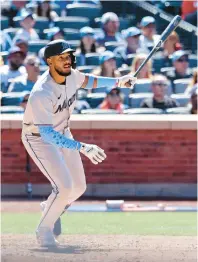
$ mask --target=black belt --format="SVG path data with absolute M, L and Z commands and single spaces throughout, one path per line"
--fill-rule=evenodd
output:
M 41 136 L 39 133 L 32 133 L 32 136 L 42 137 Z

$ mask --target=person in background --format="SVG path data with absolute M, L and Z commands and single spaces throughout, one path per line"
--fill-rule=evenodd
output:
M 144 50 L 144 53 L 148 53 L 157 42 L 158 41 L 160 36 L 156 34 L 156 22 L 154 18 L 150 16 L 143 17 L 140 23 L 140 26 L 142 31 L 142 35 L 140 37 L 140 46 L 141 50 Z
M 191 78 L 192 76 L 192 75 L 189 71 L 189 62 L 188 53 L 182 50 L 178 50 L 172 54 L 172 60 L 173 70 L 172 70 L 165 72 L 166 77 L 170 80 L 173 88 L 173 93 L 174 91 L 174 80 L 186 78 Z
M 27 55 L 28 51 L 28 45 L 29 47 L 28 42 L 26 39 L 22 38 L 18 38 L 17 40 L 16 38 L 15 45 L 15 46 L 19 47 L 24 54 Z
M 19 47 L 13 46 L 9 51 L 7 59 L 8 59 L 8 65 L 4 65 L 0 67 L 1 81 L 1 91 L 5 93 L 6 92 L 7 92 L 8 87 L 11 80 L 11 79 L 15 79 L 17 77 L 21 75 L 25 76 L 26 74 L 26 70 L 24 66 L 23 65 L 25 57 L 25 55 L 21 50 Z
M 127 44 L 126 46 L 122 46 L 118 47 L 114 50 L 114 54 L 117 56 L 120 56 L 122 59 L 122 64 L 127 64 L 128 66 L 130 65 L 128 59 L 127 61 L 127 56 L 131 54 L 134 54 L 139 50 L 140 46 L 139 40 L 141 33 L 141 32 L 138 28 L 134 27 L 130 27 L 125 31 L 124 36 L 125 39 Z
M 50 2 L 50 0 L 39 0 L 38 3 L 36 13 L 38 17 L 44 17 L 48 18 L 49 22 L 54 21 L 54 19 L 58 17 L 58 15 L 55 11 L 51 9 Z
M 197 4 L 198 2 L 196 1 L 183 0 L 182 3 L 181 11 L 182 15 L 182 19 L 186 21 L 187 22 L 191 23 L 192 25 L 197 26 L 197 10 L 198 4 Z
M 0 54 L 0 66 L 3 66 L 4 65 L 4 61 L 2 56 Z
M 26 67 L 27 74 L 18 77 L 12 81 L 8 89 L 8 92 L 16 92 L 31 91 L 34 85 L 38 79 L 40 73 L 39 64 L 40 64 L 39 60 L 36 56 L 32 55 L 28 55 L 25 60 L 24 63 L 25 69 Z
M 83 27 L 80 31 L 81 40 L 80 41 L 80 45 L 78 49 L 77 47 L 76 54 L 76 55 L 80 55 L 80 64 L 78 65 L 82 66 L 86 64 L 85 55 L 88 53 L 92 53 L 104 51 L 104 48 L 100 47 L 97 47 L 95 39 L 94 31 L 91 27 L 85 26 L 87 27 Z
M 192 104 L 191 110 L 191 114 L 198 114 L 197 103 L 198 103 L 197 100 L 198 90 L 198 86 L 195 87 L 197 88 L 194 88 L 193 92 L 191 94 L 191 106 Z
M 4 31 L 0 30 L 0 48 L 1 52 L 6 51 L 7 51 L 11 48 L 12 44 L 12 40 L 9 35 L 9 34 Z
M 139 79 L 143 79 L 148 78 L 146 79 L 151 79 L 153 75 L 152 74 L 152 63 L 150 59 L 141 70 L 138 75 L 137 78 Z M 132 63 L 131 70 L 130 74 L 134 75 L 134 74 L 144 60 L 146 59 L 147 55 L 145 54 L 137 54 L 137 55 L 134 59 Z
M 185 94 L 191 94 L 192 90 L 197 87 L 197 70 L 196 70 L 193 75 L 192 80 L 188 86 L 185 91 Z
M 64 33 L 64 31 L 58 27 L 53 27 L 52 29 L 51 27 L 49 34 L 48 32 L 47 38 L 51 41 L 59 39 L 63 39 L 65 38 Z
M 109 51 L 105 51 L 100 57 L 99 64 L 100 62 L 100 67 L 93 70 L 92 74 L 95 75 L 99 76 L 112 77 L 120 77 L 121 75 L 119 71 L 117 70 L 115 56 L 113 52 Z
M 35 15 L 26 11 L 27 10 L 23 10 L 20 15 L 20 25 L 22 28 L 18 30 L 13 40 L 13 44 L 15 45 L 16 40 L 21 38 L 27 40 L 25 41 L 39 40 L 39 36 L 36 31 L 33 27 L 34 27 L 36 21 L 35 20 Z
M 158 74 L 157 76 L 157 74 L 152 77 L 152 87 L 153 97 L 151 98 L 146 98 L 146 99 L 142 101 L 141 106 L 143 108 L 156 108 L 160 109 L 165 110 L 169 108 L 178 107 L 179 105 L 175 100 L 170 97 L 167 96 L 168 84 L 168 80 L 165 76 Z
M 118 33 L 120 24 L 118 16 L 114 13 L 112 12 L 108 12 L 104 14 L 103 15 L 101 19 L 101 25 L 103 30 L 103 34 L 101 36 L 97 37 L 96 41 L 97 41 L 99 45 L 104 46 L 104 43 L 112 41 L 123 42 L 123 40 L 121 35 L 119 32 Z
M 111 87 L 107 89 L 107 95 L 103 102 L 97 107 L 100 109 L 112 109 L 118 111 L 119 113 L 123 113 L 123 110 L 128 108 L 128 106 L 124 104 L 123 105 L 120 89 L 116 87 Z

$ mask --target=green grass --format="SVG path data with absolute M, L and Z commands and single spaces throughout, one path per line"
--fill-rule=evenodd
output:
M 62 216 L 63 234 L 116 234 L 149 235 L 157 235 L 180 236 L 195 236 L 197 228 L 196 223 L 197 216 L 195 212 L 166 212 L 168 213 L 160 212 L 146 212 L 124 213 L 74 213 L 70 212 Z M 4 234 L 8 233 L 23 234 L 29 234 L 34 233 L 36 227 L 40 218 L 40 213 L 1 213 L 1 233 Z

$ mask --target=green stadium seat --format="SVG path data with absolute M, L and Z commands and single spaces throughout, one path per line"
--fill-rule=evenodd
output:
M 151 85 L 152 81 L 148 79 L 138 79 L 135 84 L 133 91 L 133 93 L 152 93 Z
M 0 19 L 1 23 L 1 30 L 6 29 L 10 26 L 9 25 L 8 17 L 3 16 L 2 15 Z
M 82 110 L 81 113 L 82 114 L 106 114 L 104 115 L 109 114 L 118 114 L 119 112 L 115 110 L 109 109 L 84 109 L 86 110 Z
M 65 39 L 66 40 L 80 40 L 81 38 L 80 33 L 78 29 L 67 28 L 62 31 L 64 31 Z
M 4 32 L 8 34 L 11 38 L 12 39 L 13 39 L 16 33 L 20 28 L 13 28 L 9 27 L 11 28 L 4 29 Z
M 190 114 L 190 108 L 188 107 L 178 107 L 174 108 L 170 108 L 166 110 L 166 113 L 169 114 Z
M 116 48 L 124 45 L 122 44 L 124 43 L 120 43 L 116 41 L 108 41 L 110 42 L 105 42 L 104 47 L 105 45 L 106 50 L 111 51 L 113 52 L 115 49 Z
M 184 93 L 187 87 L 191 81 L 191 79 L 177 79 L 179 80 L 174 80 L 173 84 L 174 84 L 175 93 L 178 94 Z
M 90 25 L 93 26 L 94 24 L 94 18 L 97 17 L 101 16 L 101 7 L 100 5 L 86 4 L 79 3 L 76 3 L 72 4 L 68 4 L 66 8 L 67 12 L 67 16 L 85 17 L 89 17 L 90 21 Z
M 131 109 L 128 109 L 124 110 L 124 114 L 163 114 L 164 112 L 163 110 L 155 108 L 135 108 Z
M 0 109 L 0 113 L 3 114 L 22 114 L 24 113 L 24 109 L 22 107 L 18 106 L 1 106 Z
M 47 40 L 39 40 L 37 41 L 29 41 L 29 52 L 34 53 L 38 53 L 42 47 L 43 48 L 49 41 Z
M 94 88 L 92 89 L 92 93 L 105 93 L 107 90 L 107 86 L 103 86 L 105 87 L 100 87 Z
M 3 106 L 19 106 L 22 101 L 23 101 L 25 94 L 30 93 L 25 91 L 23 92 L 13 92 L 5 93 L 2 95 L 1 104 Z
M 97 67 L 95 66 L 91 65 L 93 66 L 90 65 L 88 66 L 78 66 L 77 69 L 81 72 L 86 73 L 90 73 Z
M 153 97 L 153 94 L 151 93 L 138 93 L 136 94 L 130 94 L 129 97 L 129 104 L 131 108 L 139 108 L 141 104 L 144 99 Z
M 67 40 L 67 41 L 73 50 L 74 49 L 75 49 L 79 47 L 80 45 L 80 41 L 78 40 Z
M 195 55 L 190 55 L 189 58 L 189 66 L 190 68 L 194 68 L 197 67 L 197 56 Z
M 102 102 L 106 96 L 106 93 L 90 93 L 89 95 L 88 93 L 86 100 L 89 104 L 91 108 L 97 108 Z
M 67 28 L 78 29 L 80 30 L 82 27 L 89 26 L 89 19 L 86 17 L 59 17 L 61 18 L 56 18 L 54 22 L 55 22 L 55 26 L 59 27 L 59 28 L 63 29 Z
M 131 54 L 127 55 L 127 63 L 130 67 L 131 66 L 134 59 L 136 55 L 137 54 Z
M 100 54 L 96 53 L 89 53 L 85 55 L 86 61 L 86 65 L 92 65 L 96 66 L 99 65 L 99 60 Z
M 182 108 L 183 107 L 187 106 L 190 100 L 190 96 L 189 95 L 181 94 L 172 94 L 171 97 L 172 98 L 176 100 L 179 104 Z

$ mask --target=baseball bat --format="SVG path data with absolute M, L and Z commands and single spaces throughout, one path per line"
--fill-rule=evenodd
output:
M 136 71 L 134 75 L 134 77 L 136 77 L 140 71 L 144 66 L 147 62 L 153 55 L 162 45 L 163 43 L 168 37 L 177 27 L 179 24 L 181 20 L 181 17 L 178 15 L 173 18 L 173 19 L 169 24 L 162 34 L 159 40 L 148 55 L 147 57 L 142 63 Z

